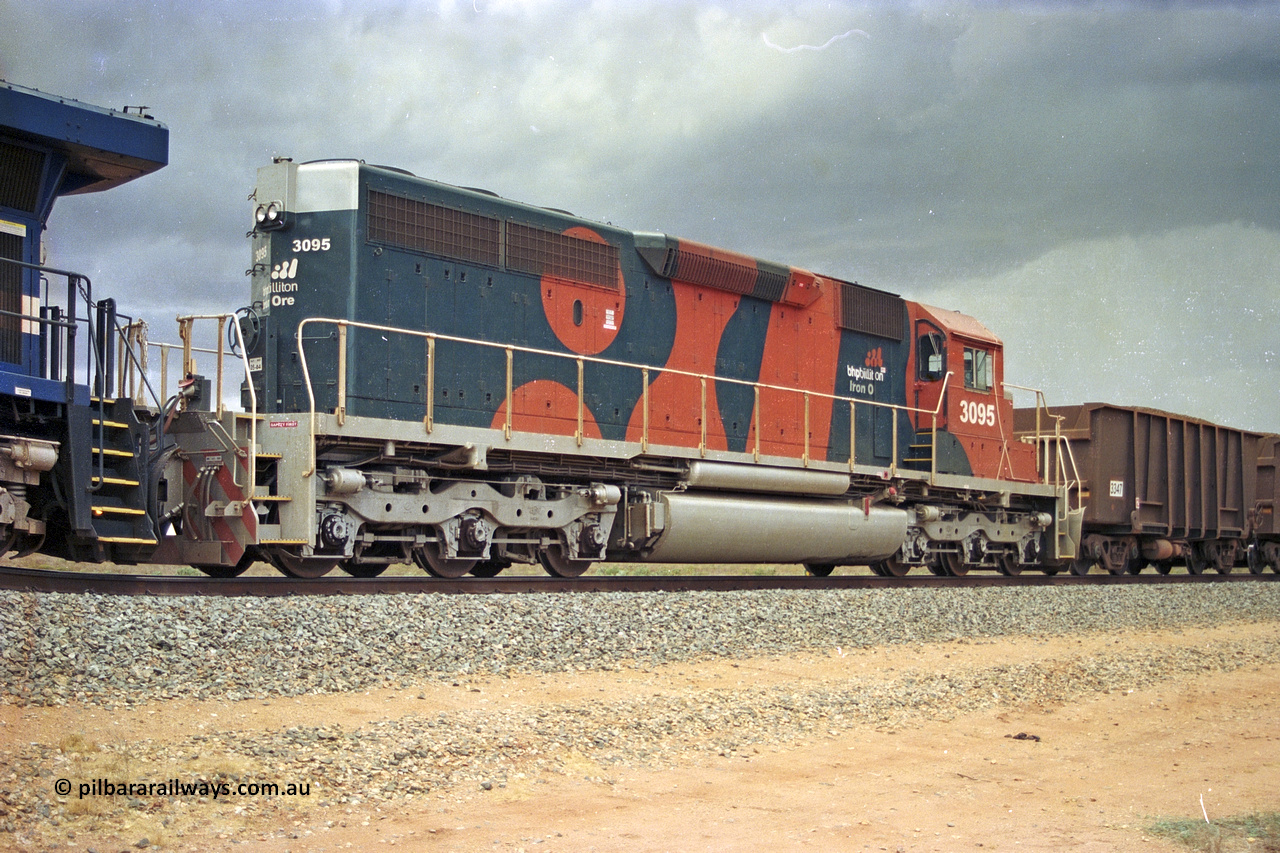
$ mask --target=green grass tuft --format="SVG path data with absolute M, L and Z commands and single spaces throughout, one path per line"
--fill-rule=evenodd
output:
M 1147 828 L 1150 833 L 1182 844 L 1193 850 L 1205 853 L 1232 853 L 1236 851 L 1249 851 L 1253 853 L 1280 853 L 1280 812 L 1265 812 L 1217 819 L 1208 823 L 1201 818 L 1171 818 L 1158 820 Z

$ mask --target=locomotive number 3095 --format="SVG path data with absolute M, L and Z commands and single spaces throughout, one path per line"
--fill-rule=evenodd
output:
M 995 404 L 986 404 L 970 401 L 961 401 L 960 422 L 982 426 L 990 426 L 995 424 L 996 420 Z
M 330 238 L 326 237 L 325 238 L 305 239 L 295 239 L 292 246 L 293 252 L 329 251 L 331 243 Z

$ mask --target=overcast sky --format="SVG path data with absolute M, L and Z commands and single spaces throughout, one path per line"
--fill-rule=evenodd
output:
M 351 156 L 639 230 L 657 230 L 825 273 L 974 315 L 1006 341 L 1008 381 L 1043 388 L 1052 404 L 1099 400 L 1159 407 L 1246 428 L 1280 431 L 1280 4 L 1245 4 L 526 2 L 79 2 L 0 0 L 0 78 L 103 106 L 144 105 L 171 129 L 171 163 L 162 171 L 111 193 L 60 200 L 49 225 L 50 263 L 83 271 L 166 338 L 178 311 L 225 311 L 246 303 L 251 191 L 257 169 L 276 154 L 302 160 Z

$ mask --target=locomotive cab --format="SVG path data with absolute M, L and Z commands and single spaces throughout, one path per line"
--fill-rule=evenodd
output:
M 913 349 L 910 369 L 917 434 L 910 461 L 917 467 L 929 467 L 936 456 L 938 472 L 1028 482 L 1037 482 L 1034 449 L 1013 439 L 1013 404 L 1003 388 L 1003 343 L 972 316 L 916 303 L 912 305 Z

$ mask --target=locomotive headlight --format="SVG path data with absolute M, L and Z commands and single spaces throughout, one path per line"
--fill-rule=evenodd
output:
M 255 221 L 256 227 L 266 230 L 280 228 L 285 225 L 285 212 L 283 203 L 275 200 L 264 205 L 259 205 L 255 210 Z

